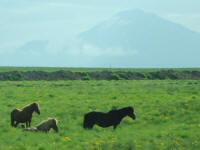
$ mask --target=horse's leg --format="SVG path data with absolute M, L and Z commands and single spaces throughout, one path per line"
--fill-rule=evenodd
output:
M 29 128 L 31 124 L 31 120 L 29 120 L 28 122 L 29 124 Z
M 83 128 L 88 129 L 92 129 L 94 125 L 95 124 L 90 124 L 92 123 L 88 124 Z
M 118 125 L 118 124 L 114 125 L 113 126 L 114 131 Z
M 13 120 L 11 120 L 11 126 L 15 127 L 15 121 Z
M 28 121 L 26 121 L 26 129 L 28 126 Z
M 89 129 L 92 129 L 94 125 L 95 124 L 90 124 L 89 127 Z
M 13 125 L 11 126 L 16 127 L 16 123 L 17 122 L 13 121 Z
M 11 126 L 14 126 L 14 122 L 15 122 L 12 116 L 11 119 Z
M 16 126 L 20 123 L 16 121 L 15 125 L 13 126 L 18 127 Z

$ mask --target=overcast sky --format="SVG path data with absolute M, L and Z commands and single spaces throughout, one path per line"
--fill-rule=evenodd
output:
M 95 25 L 103 21 L 108 19 L 115 14 L 121 11 L 132 9 L 141 9 L 148 12 L 152 12 L 171 21 L 184 25 L 192 30 L 200 32 L 200 0 L 122 0 L 73 0 L 69 1 L 65 0 L 0 0 L 0 55 L 4 56 L 4 61 L 0 60 L 0 66 L 15 65 L 30 66 L 39 65 L 34 60 L 30 63 L 25 61 L 18 63 L 18 61 L 22 56 L 18 56 L 19 58 L 15 60 L 11 54 L 20 51 L 19 47 L 25 47 L 29 42 L 37 40 L 48 41 L 49 53 L 54 53 L 68 46 L 68 42 L 72 43 L 71 40 L 78 34 L 89 29 Z M 28 57 L 35 57 L 32 52 Z M 71 65 L 62 65 L 66 67 Z M 54 66 L 54 62 L 50 65 Z M 49 65 L 44 63 L 43 65 Z M 60 64 L 55 64 L 56 66 Z

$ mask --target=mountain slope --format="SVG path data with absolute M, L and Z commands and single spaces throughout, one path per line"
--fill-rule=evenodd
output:
M 87 31 L 80 34 L 79 37 L 82 41 L 84 43 L 90 44 L 103 50 L 104 49 L 113 48 L 113 55 L 115 52 L 115 48 L 121 48 L 124 52 L 132 50 L 138 52 L 137 56 L 129 57 L 125 58 L 125 64 L 141 64 L 141 61 L 146 67 L 150 63 L 152 63 L 152 66 L 157 66 L 161 63 L 161 67 L 169 66 L 175 63 L 179 67 L 184 63 L 189 66 L 193 66 L 199 63 L 197 55 L 200 55 L 199 48 L 200 50 L 200 33 L 192 31 L 179 24 L 173 23 L 158 16 L 154 14 L 148 13 L 138 10 L 132 11 L 125 11 L 118 14 L 112 17 L 111 19 L 104 22 Z M 111 63 L 118 63 L 120 58 L 118 58 L 114 61 L 114 57 Z M 190 62 L 186 63 L 186 62 L 189 58 Z M 112 59 L 108 58 L 109 59 L 108 63 Z

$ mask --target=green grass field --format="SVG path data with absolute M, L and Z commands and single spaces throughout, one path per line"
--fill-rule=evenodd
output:
M 196 80 L 178 81 L 164 80 L 162 81 L 158 80 L 128 81 L 124 80 L 116 81 L 77 81 L 57 81 L 53 82 L 41 81 L 34 81 L 30 82 L 26 81 L 16 82 L 0 82 L 0 150 L 65 150 L 69 149 L 74 150 L 163 150 L 200 150 L 200 81 Z M 40 104 L 41 115 L 33 114 L 32 127 L 49 117 L 55 117 L 58 121 L 59 133 L 55 134 L 53 130 L 49 133 L 39 133 L 23 132 L 20 127 L 14 129 L 10 125 L 10 112 L 15 108 L 21 108 L 26 105 L 35 101 Z M 91 110 L 108 111 L 113 108 L 121 108 L 127 106 L 134 106 L 137 119 L 133 120 L 127 116 L 114 131 L 112 127 L 102 128 L 95 126 L 93 130 L 86 130 L 82 129 L 83 115 Z

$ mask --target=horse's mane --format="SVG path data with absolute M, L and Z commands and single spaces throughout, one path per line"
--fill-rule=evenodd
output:
M 39 104 L 35 102 L 30 104 L 29 104 L 25 106 L 22 110 L 31 109 L 29 108 L 38 107 L 39 109 Z
M 125 107 L 118 110 L 134 110 L 132 106 L 127 106 L 129 107 Z
M 108 113 L 118 112 L 117 111 L 119 110 L 115 109 L 110 110 Z
M 129 107 L 120 108 L 122 109 L 117 109 L 115 108 L 109 111 L 108 113 L 116 112 L 121 111 L 130 110 L 134 110 L 132 106 L 127 106 Z
M 54 122 L 57 126 L 58 121 L 55 119 L 53 118 L 49 119 L 53 121 L 51 122 Z

